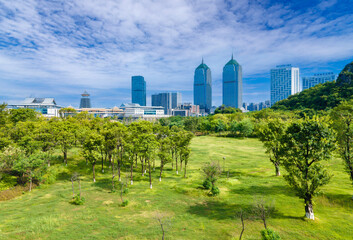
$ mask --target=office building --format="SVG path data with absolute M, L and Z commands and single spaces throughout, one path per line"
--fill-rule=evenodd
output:
M 165 114 L 167 114 L 171 115 L 173 109 L 177 108 L 181 103 L 181 93 L 170 93 L 166 92 L 168 93 L 163 93 L 153 94 L 151 98 L 151 105 L 154 106 L 161 106 L 164 108 Z
M 132 103 L 135 103 L 140 105 L 141 106 L 146 106 L 146 83 L 143 76 L 132 76 L 131 87 Z
M 56 104 L 56 102 L 54 98 L 25 98 L 25 100 L 20 102 L 9 102 L 7 106 L 8 109 L 13 109 L 26 108 L 33 109 L 42 114 L 46 117 L 59 117 L 59 111 L 62 107 Z
M 120 107 L 124 112 L 123 117 L 128 118 L 141 118 L 147 120 L 152 120 L 165 117 L 169 117 L 171 115 L 165 115 L 164 112 L 164 108 L 160 106 L 140 106 L 139 104 L 129 103 L 125 103 L 120 106 Z
M 314 76 L 307 77 L 303 77 L 302 80 L 303 90 L 310 88 L 318 84 L 320 84 L 331 81 L 335 81 L 337 77 L 333 72 L 328 72 L 330 73 L 324 73 L 314 74 Z
M 222 90 L 223 96 L 223 104 L 228 107 L 241 108 L 242 106 L 242 68 L 240 64 L 235 60 L 233 58 L 233 54 L 232 57 L 230 61 L 224 66 L 223 71 L 223 86 Z
M 84 91 L 83 95 L 82 93 L 81 95 L 80 108 L 91 108 L 90 94 L 87 93 L 87 91 Z
M 183 104 L 182 104 L 175 109 L 172 109 L 172 115 L 175 116 L 200 116 L 200 109 L 198 105 L 193 105 L 190 103 L 185 103 Z
M 202 61 L 202 63 L 195 69 L 194 78 L 194 105 L 199 105 L 200 107 L 200 111 L 202 112 L 209 113 L 211 109 L 212 105 L 212 83 L 211 72 L 210 68 Z
M 275 68 L 276 69 L 271 69 L 271 105 L 275 104 L 276 102 L 287 98 L 291 95 L 295 94 L 301 91 L 300 79 L 299 74 L 299 68 L 293 67 L 290 65 L 280 65 Z

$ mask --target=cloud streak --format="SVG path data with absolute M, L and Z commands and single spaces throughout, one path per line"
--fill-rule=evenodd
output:
M 220 98 L 221 88 L 220 82 L 223 66 L 228 60 L 232 51 L 243 67 L 244 85 L 256 83 L 254 76 L 268 77 L 269 69 L 278 64 L 289 63 L 301 67 L 314 67 L 351 58 L 353 54 L 353 14 L 342 10 L 345 4 L 353 3 L 352 1 L 324 1 L 315 3 L 300 9 L 293 5 L 280 2 L 240 0 L 235 2 L 216 0 L 194 1 L 154 1 L 150 0 L 138 1 L 123 0 L 119 1 L 107 0 L 103 1 L 85 0 L 55 1 L 33 0 L 6 1 L 0 0 L 0 82 L 2 86 L 0 94 L 4 99 L 17 97 L 13 90 L 41 95 L 52 92 L 51 96 L 57 96 L 57 101 L 64 105 L 71 104 L 73 98 L 68 97 L 67 93 L 79 93 L 85 89 L 97 90 L 97 98 L 102 105 L 111 106 L 126 100 L 126 95 L 130 87 L 130 76 L 138 74 L 145 76 L 149 91 L 156 92 L 163 90 L 178 91 L 185 93 L 183 100 L 192 101 L 193 72 L 203 56 L 212 71 L 214 82 L 214 104 L 221 104 Z M 255 92 L 261 92 L 259 99 L 265 100 L 269 98 L 269 93 L 263 92 L 263 83 L 257 88 L 244 88 L 245 101 L 251 101 Z M 104 94 L 108 89 L 112 97 L 111 102 Z

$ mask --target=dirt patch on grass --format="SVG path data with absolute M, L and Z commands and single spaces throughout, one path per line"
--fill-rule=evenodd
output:
M 0 192 L 0 201 L 4 201 L 9 200 L 22 195 L 25 192 L 29 191 L 29 187 L 28 185 L 24 186 L 20 185 L 16 185 L 16 186 L 10 189 L 5 190 Z M 32 188 L 33 190 L 36 187 L 33 183 Z

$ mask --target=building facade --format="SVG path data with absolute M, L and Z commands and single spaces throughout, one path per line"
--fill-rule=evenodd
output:
M 280 65 L 275 68 L 276 69 L 271 69 L 271 106 L 277 102 L 278 101 L 288 98 L 289 96 L 297 93 L 300 92 L 302 87 L 300 83 L 299 68 L 295 67 L 293 67 L 290 65 Z
M 151 96 L 151 100 L 152 106 L 161 106 L 164 108 L 165 114 L 167 114 L 171 115 L 173 109 L 177 108 L 181 103 L 181 93 L 170 93 L 166 92 L 168 93 L 162 93 L 154 94 Z
M 241 108 L 242 106 L 242 68 L 240 64 L 235 60 L 233 58 L 233 54 L 232 57 L 230 61 L 224 66 L 223 71 L 223 85 L 222 92 L 223 100 L 223 104 L 228 107 Z
M 200 107 L 200 111 L 202 111 L 208 113 L 210 112 L 212 105 L 212 83 L 211 72 L 210 68 L 202 61 L 202 63 L 195 69 L 194 78 L 194 105 L 199 105 Z
M 81 93 L 82 98 L 81 96 L 80 107 L 81 108 L 89 108 L 93 107 L 91 105 L 90 94 L 86 93 L 88 92 L 86 90 L 82 95 Z
M 141 106 L 146 106 L 146 83 L 143 76 L 132 76 L 131 85 L 131 89 L 132 103 L 135 103 L 140 105 Z
M 55 99 L 53 98 L 25 98 L 25 100 L 20 102 L 9 102 L 7 106 L 8 109 L 13 109 L 26 108 L 33 109 L 42 114 L 46 117 L 59 117 L 59 111 L 62 107 L 57 105 Z
M 303 77 L 302 80 L 303 90 L 310 88 L 318 84 L 320 84 L 331 81 L 335 81 L 337 77 L 333 72 L 328 72 L 330 73 L 324 73 L 314 74 L 314 76 L 307 77 Z
M 123 111 L 123 117 L 127 118 L 131 117 L 132 118 L 154 119 L 162 118 L 164 117 L 168 117 L 171 115 L 165 115 L 164 112 L 164 108 L 159 106 L 140 106 L 139 104 L 129 103 L 125 103 L 120 106 L 120 109 L 124 110 Z

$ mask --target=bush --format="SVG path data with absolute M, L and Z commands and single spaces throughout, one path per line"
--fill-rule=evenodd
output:
M 211 192 L 212 196 L 216 196 L 220 194 L 220 191 L 218 187 L 214 186 L 213 188 L 212 186 Z
M 122 202 L 121 206 L 124 207 L 128 205 L 129 201 L 127 200 L 126 200 Z
M 206 190 L 207 188 L 207 190 L 212 188 L 212 184 L 210 180 L 208 179 L 206 179 L 205 181 L 204 179 L 203 186 Z
M 260 239 L 265 240 L 281 240 L 281 238 L 278 233 L 277 233 L 274 231 L 270 229 L 264 229 L 266 230 L 262 230 L 261 233 L 262 238 Z
M 71 199 L 73 200 L 70 200 L 70 203 L 76 205 L 83 205 L 85 202 L 85 198 L 81 196 L 81 198 L 79 194 L 76 195 L 76 196 Z
M 127 194 L 129 192 L 129 188 L 125 188 L 123 191 L 123 194 Z

